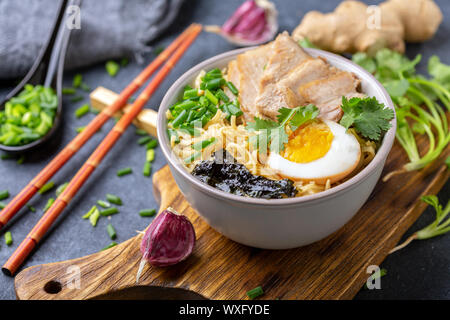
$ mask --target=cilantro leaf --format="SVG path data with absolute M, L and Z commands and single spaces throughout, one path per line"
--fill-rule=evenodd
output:
M 284 126 L 280 126 L 280 127 L 271 130 L 269 134 L 270 144 L 270 151 L 278 153 L 284 149 L 284 144 L 288 142 L 289 138 L 287 134 Z
M 433 56 L 429 59 L 428 64 L 428 72 L 433 76 L 436 81 L 442 85 L 446 86 L 450 86 L 450 65 L 447 65 L 441 62 L 439 57 L 435 56 Z
M 262 119 L 255 117 L 253 122 L 249 122 L 245 129 L 251 132 L 260 131 L 258 135 L 251 138 L 250 141 L 255 147 L 259 148 L 260 153 L 267 151 L 267 146 L 270 142 L 270 151 L 278 153 L 284 149 L 284 144 L 288 142 L 288 135 L 286 132 L 286 127 L 289 126 L 290 130 L 295 131 L 300 126 L 308 121 L 315 119 L 318 116 L 319 112 L 318 108 L 313 105 L 309 105 L 304 107 L 297 107 L 292 109 L 288 108 L 280 108 L 277 118 L 278 122 L 266 119 Z
M 396 78 L 399 73 L 405 73 L 406 75 L 410 75 L 415 74 L 415 66 L 419 63 L 421 59 L 421 55 L 417 55 L 414 60 L 410 60 L 405 56 L 395 51 L 391 50 L 385 48 L 378 51 L 375 56 L 375 60 L 377 65 L 378 71 L 384 76 L 390 75 L 391 77 Z
M 251 132 L 256 131 L 258 131 L 264 129 L 270 129 L 278 127 L 279 125 L 278 123 L 269 119 L 263 119 L 256 117 L 254 117 L 254 121 L 253 122 L 249 122 L 246 126 L 246 130 Z
M 381 133 L 387 131 L 391 126 L 390 122 L 394 117 L 394 112 L 388 108 L 384 108 L 384 104 L 378 102 L 375 97 L 371 98 L 365 98 L 361 99 L 356 97 L 349 100 L 343 96 L 342 99 L 342 107 L 344 114 L 340 122 L 347 130 L 351 125 L 363 136 L 369 139 L 377 141 L 380 139 Z
M 406 93 L 409 87 L 409 83 L 408 80 L 404 79 L 399 79 L 401 80 L 391 80 L 385 81 L 382 83 L 391 97 L 403 97 Z
M 292 131 L 294 131 L 299 127 L 305 123 L 316 118 L 319 114 L 319 109 L 315 106 L 311 104 L 308 105 L 304 107 L 296 108 L 297 109 L 295 113 L 292 117 L 289 123 Z M 281 114 L 282 110 L 282 109 L 278 110 Z
M 359 65 L 369 72 L 374 73 L 375 72 L 377 67 L 375 62 L 373 58 L 369 57 L 366 52 L 356 52 L 352 57 L 352 61 Z

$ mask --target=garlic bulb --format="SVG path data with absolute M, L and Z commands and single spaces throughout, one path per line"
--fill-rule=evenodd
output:
M 278 30 L 277 14 L 278 14 L 274 4 L 267 0 L 248 0 L 243 3 L 223 25 L 222 27 L 213 25 L 214 26 L 205 26 L 206 31 L 215 33 L 221 35 L 230 42 L 239 46 L 247 46 L 258 45 L 269 41 L 273 39 Z
M 147 262 L 155 266 L 161 267 L 173 265 L 186 259 L 192 253 L 195 243 L 195 231 L 192 224 L 187 217 L 178 213 L 173 209 L 169 207 L 158 215 L 152 222 L 145 233 L 141 243 L 141 248 L 142 258 L 136 279 L 137 283 L 144 267 Z

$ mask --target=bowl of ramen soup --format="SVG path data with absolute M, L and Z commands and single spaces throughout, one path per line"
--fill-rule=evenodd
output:
M 257 47 L 240 49 L 224 53 L 202 62 L 185 73 L 170 88 L 163 99 L 158 116 L 158 139 L 177 185 L 188 202 L 210 226 L 225 236 L 244 245 L 269 249 L 288 249 L 313 243 L 333 233 L 350 220 L 363 205 L 376 185 L 394 140 L 396 127 L 394 106 L 387 92 L 373 76 L 344 57 L 316 49 L 303 49 L 285 31 L 270 43 Z

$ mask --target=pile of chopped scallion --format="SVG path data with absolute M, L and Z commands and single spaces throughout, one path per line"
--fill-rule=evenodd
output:
M 187 86 L 184 88 L 183 97 L 180 101 L 176 103 L 169 108 L 168 118 L 169 128 L 168 132 L 170 137 L 175 136 L 176 142 L 179 142 L 177 130 L 183 130 L 194 136 L 197 134 L 195 128 L 204 127 L 215 115 L 219 108 L 226 114 L 228 121 L 233 115 L 239 118 L 243 113 L 240 108 L 239 102 L 237 98 L 238 94 L 237 88 L 230 82 L 225 80 L 220 69 L 216 68 L 206 73 L 201 79 L 200 88 L 198 89 Z M 230 98 L 224 91 L 225 87 L 237 97 L 232 102 Z
M 27 84 L 19 94 L 6 102 L 4 110 L 0 111 L 0 143 L 7 146 L 19 146 L 28 144 L 41 138 L 53 127 L 58 102 L 57 97 L 53 89 L 48 87 L 44 87 L 40 85 L 35 86 Z

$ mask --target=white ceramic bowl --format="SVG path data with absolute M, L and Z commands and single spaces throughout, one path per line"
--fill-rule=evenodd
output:
M 302 197 L 270 200 L 243 197 L 223 192 L 201 182 L 192 176 L 183 166 L 180 161 L 171 151 L 167 130 L 167 121 L 165 116 L 167 109 L 179 99 L 186 84 L 191 84 L 200 71 L 224 67 L 239 54 L 249 49 L 245 48 L 227 52 L 209 59 L 192 68 L 180 77 L 170 88 L 163 99 L 158 113 L 158 139 L 177 185 L 187 200 L 209 225 L 225 236 L 237 242 L 250 246 L 268 249 L 286 249 L 306 245 L 324 238 L 339 229 L 352 218 L 365 202 L 376 185 L 395 137 L 396 121 L 392 120 L 392 127 L 385 135 L 380 148 L 372 162 L 353 178 L 324 192 Z M 393 104 L 388 94 L 382 86 L 370 73 L 343 57 L 317 49 L 305 49 L 313 57 L 322 56 L 332 65 L 340 69 L 352 72 L 361 79 L 362 91 L 368 95 L 373 96 L 395 112 Z

